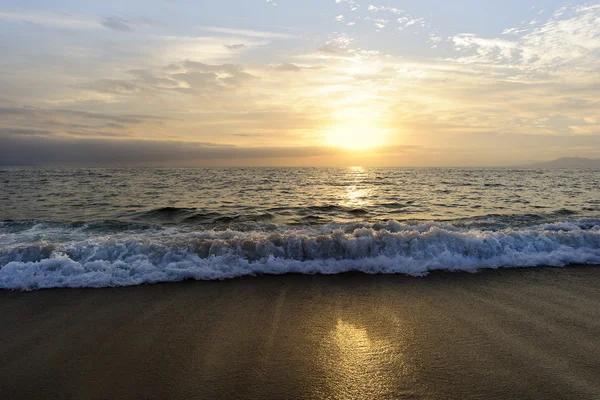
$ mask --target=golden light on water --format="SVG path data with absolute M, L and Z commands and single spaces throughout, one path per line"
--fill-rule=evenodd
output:
M 370 197 L 372 193 L 372 190 L 368 188 L 359 188 L 356 186 L 350 186 L 346 188 L 346 193 L 344 202 L 342 204 L 347 207 L 354 208 L 364 207 L 371 204 Z
M 362 208 L 370 205 L 373 192 L 372 188 L 368 187 L 364 187 L 361 185 L 361 181 L 365 176 L 365 169 L 360 166 L 354 166 L 349 168 L 353 175 L 353 182 L 345 188 L 345 193 L 342 195 L 343 199 L 342 205 L 349 208 Z

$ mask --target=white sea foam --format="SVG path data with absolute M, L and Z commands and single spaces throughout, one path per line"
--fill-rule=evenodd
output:
M 470 271 L 485 268 L 549 266 L 563 266 L 571 264 L 600 264 L 600 221 L 567 221 L 528 227 L 499 230 L 476 229 L 436 223 L 408 225 L 393 221 L 375 224 L 359 223 L 294 228 L 283 226 L 270 230 L 245 232 L 229 231 L 185 231 L 180 228 L 128 229 L 108 233 L 97 227 L 36 224 L 21 230 L 0 225 L 0 288 L 28 290 L 59 287 L 104 287 L 137 285 L 147 283 L 178 281 L 185 279 L 215 280 L 260 274 L 302 273 L 307 274 L 334 274 L 353 271 L 375 274 L 405 274 L 419 276 L 435 270 Z

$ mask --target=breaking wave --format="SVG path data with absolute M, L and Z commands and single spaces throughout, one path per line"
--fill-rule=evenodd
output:
M 296 273 L 309 274 L 334 274 L 355 271 L 373 274 L 403 274 L 421 276 L 435 270 L 460 271 L 505 267 L 562 266 L 573 264 L 600 264 L 600 220 L 586 219 L 521 227 L 501 228 L 427 222 L 408 224 L 391 221 L 376 223 L 342 223 L 313 226 L 266 225 L 250 231 L 196 231 L 179 226 L 172 227 L 105 221 L 86 223 L 0 222 L 0 288 L 23 290 L 63 287 L 111 287 L 186 280 L 219 280 L 251 275 Z

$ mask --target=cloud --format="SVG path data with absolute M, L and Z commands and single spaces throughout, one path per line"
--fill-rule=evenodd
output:
M 376 28 L 381 29 L 385 28 L 390 21 L 388 20 L 377 18 L 370 17 L 366 17 L 365 20 L 371 21 L 375 26 Z
M 398 24 L 397 30 L 401 31 L 412 26 L 417 26 L 429 29 L 431 35 L 434 33 L 429 23 L 423 18 L 414 17 L 405 10 L 387 6 L 381 6 L 369 5 L 368 10 L 372 13 L 384 13 L 391 14 Z M 364 19 L 373 21 L 375 25 L 378 29 L 381 29 L 388 25 L 390 21 L 385 19 L 370 17 Z
M 14 142 L 44 139 L 45 144 L 56 147 L 72 140 L 80 144 L 71 151 L 93 146 L 123 146 L 134 154 L 136 137 L 143 155 L 163 146 L 173 153 L 189 146 L 195 149 L 184 161 L 189 164 L 240 157 L 258 164 L 262 159 L 249 156 L 261 151 L 271 157 L 273 144 L 295 149 L 321 146 L 332 132 L 363 127 L 365 140 L 369 140 L 369 129 L 386 131 L 390 146 L 400 144 L 422 147 L 443 160 L 483 148 L 488 152 L 476 159 L 486 163 L 494 146 L 504 149 L 493 160 L 497 165 L 502 157 L 530 157 L 517 146 L 536 144 L 535 136 L 544 137 L 537 152 L 546 158 L 554 148 L 581 151 L 565 145 L 570 139 L 581 148 L 597 145 L 597 111 L 600 107 L 600 60 L 598 9 L 591 6 L 569 6 L 560 13 L 539 14 L 540 23 L 529 26 L 530 17 L 519 28 L 498 29 L 497 34 L 483 36 L 481 32 L 453 34 L 431 28 L 427 21 L 392 7 L 366 6 L 353 13 L 348 7 L 358 3 L 342 2 L 343 6 L 331 8 L 321 17 L 330 24 L 288 35 L 290 28 L 261 26 L 255 30 L 207 27 L 196 37 L 197 25 L 170 25 L 169 35 L 145 32 L 140 28 L 164 26 L 130 16 L 89 19 L 71 15 L 37 13 L 39 24 L 64 29 L 84 21 L 97 31 L 72 34 L 56 31 L 39 35 L 13 14 L 7 36 L 2 42 L 6 49 L 0 84 L 0 138 Z M 331 19 L 342 12 L 346 21 L 358 21 L 352 36 Z M 148 157 L 153 163 L 179 163 L 176 156 Z M 311 161 L 312 151 L 277 150 Z M 269 7 L 269 13 L 287 12 L 290 2 L 281 2 L 277 8 Z M 385 28 L 375 34 L 372 24 L 385 23 Z M 514 155 L 503 147 L 506 141 L 514 144 Z M 535 137 L 531 139 L 511 139 L 524 133 Z M 341 156 L 337 151 L 313 157 Z M 3 25 L 10 18 L 0 15 Z M 31 104 L 37 108 L 15 107 Z M 89 141 L 99 137 L 112 140 Z M 433 53 L 428 47 L 441 47 Z
M 143 26 L 147 26 L 155 28 L 163 28 L 168 26 L 165 23 L 155 20 L 147 18 L 127 19 L 116 16 L 109 16 L 104 18 L 101 24 L 105 27 L 112 30 L 120 32 L 131 32 L 134 30 L 133 26 L 139 27 Z
M 261 160 L 306 157 L 330 156 L 340 152 L 340 150 L 320 147 L 243 147 L 225 146 L 213 143 L 205 143 L 174 141 L 89 139 L 38 138 L 31 140 L 27 138 L 0 138 L 0 159 L 3 165 L 147 165 L 204 165 L 208 162 L 216 160 L 229 160 L 234 163 L 240 160 L 255 159 Z
M 296 72 L 304 70 L 319 69 L 325 68 L 322 66 L 307 66 L 290 63 L 280 63 L 273 66 L 273 69 L 280 71 Z
M 502 31 L 501 35 L 517 35 L 529 31 L 529 29 L 517 28 L 508 28 L 503 31 Z
M 201 94 L 206 95 L 215 94 L 225 89 L 238 87 L 249 81 L 257 78 L 244 71 L 238 66 L 231 64 L 209 64 L 188 60 L 181 63 L 173 63 L 161 69 L 154 71 L 146 69 L 135 69 L 126 71 L 134 77 L 130 80 L 120 79 L 105 79 L 79 84 L 79 88 L 119 96 L 136 95 L 140 94 L 149 95 L 158 95 L 170 91 L 177 91 L 192 94 Z
M 489 62 L 509 60 L 516 54 L 518 44 L 515 42 L 497 38 L 489 39 L 477 37 L 475 34 L 460 34 L 452 37 L 452 41 L 457 49 L 463 51 L 474 49 L 477 53 L 480 59 L 484 59 Z
M 127 72 L 135 77 L 134 81 L 140 83 L 146 84 L 160 88 L 173 88 L 178 86 L 178 82 L 169 76 L 159 76 L 154 72 L 149 70 L 143 69 L 135 69 L 127 71 Z M 171 66 L 176 68 L 178 69 L 180 68 L 176 66 Z
M 193 166 L 213 165 L 217 163 L 223 165 L 242 165 L 250 163 L 254 165 L 300 164 L 309 163 L 314 159 L 331 163 L 349 156 L 345 150 L 328 147 L 304 146 L 276 147 L 272 146 L 250 147 L 226 146 L 219 143 L 158 140 L 119 140 L 107 138 L 100 139 L 80 138 L 76 139 L 36 137 L 11 137 L 7 138 L 0 136 L 0 165 L 50 165 L 141 166 L 164 165 Z M 374 150 L 375 154 L 394 156 L 423 150 L 418 146 L 403 145 L 386 147 Z
M 579 135 L 600 135 L 600 125 L 577 125 L 575 126 L 569 126 L 569 127 L 574 134 Z
M 286 33 L 275 32 L 256 30 L 245 29 L 235 28 L 231 28 L 208 26 L 202 26 L 201 29 L 206 31 L 228 35 L 232 35 L 246 37 L 264 38 L 273 39 L 287 39 L 294 38 L 294 35 Z
M 328 41 L 322 46 L 317 49 L 315 54 L 310 54 L 303 57 L 306 58 L 313 58 L 337 62 L 342 62 L 359 63 L 363 61 L 379 59 L 382 55 L 379 51 L 363 49 L 355 45 L 356 40 L 348 35 L 342 34 L 338 34 Z
M 392 7 L 382 6 L 369 5 L 368 7 L 368 11 L 375 12 L 388 12 L 399 15 L 407 14 L 407 11 L 405 10 Z
M 43 136 L 52 135 L 52 132 L 47 130 L 34 129 L 20 128 L 4 128 L 0 127 L 0 137 L 15 136 Z
M 109 16 L 105 17 L 99 22 L 96 17 L 88 15 L 81 15 L 58 12 L 49 12 L 41 10 L 31 10 L 27 11 L 17 12 L 0 11 L 0 20 L 29 23 L 46 27 L 83 30 L 92 30 L 106 28 L 116 31 L 123 32 L 132 32 L 134 26 L 167 27 L 165 23 L 148 18 L 138 18 L 130 20 L 116 16 Z
M 203 129 L 218 129 L 222 135 L 230 135 L 252 137 L 256 139 L 263 137 L 266 139 L 270 139 L 273 133 L 280 138 L 287 136 L 293 137 L 304 132 L 310 132 L 318 129 L 322 129 L 327 126 L 327 122 L 323 120 L 321 115 L 305 111 L 296 111 L 292 110 L 287 107 L 270 107 L 266 109 L 259 109 L 250 111 L 246 110 L 223 112 L 212 112 L 208 115 L 202 115 L 201 120 L 195 123 L 198 130 Z
M 153 115 L 129 114 L 106 114 L 75 110 L 58 109 L 54 110 L 29 107 L 0 107 L 0 116 L 7 118 L 11 116 L 17 116 L 32 120 L 47 119 L 57 117 L 71 117 L 114 122 L 125 124 L 138 124 L 150 121 L 157 122 L 169 120 L 169 118 Z
M 129 136 L 131 128 L 148 124 L 155 126 L 160 126 L 170 119 L 158 116 L 127 114 L 104 114 L 73 110 L 65 110 L 61 109 L 55 110 L 19 107 L 0 107 L 0 119 L 2 123 L 0 127 L 0 137 L 29 136 L 45 136 L 49 137 L 66 136 L 83 137 L 87 136 L 96 137 L 124 137 Z
M 241 67 L 231 64 L 223 64 L 213 65 L 187 60 L 182 65 L 189 70 L 184 73 L 170 75 L 175 79 L 181 79 L 196 88 L 200 88 L 204 85 L 210 86 L 214 84 L 221 87 L 226 86 L 239 86 L 245 82 L 256 79 L 256 77 L 242 70 Z M 198 82 L 193 82 L 197 77 Z
M 154 60 L 155 63 L 161 62 L 166 63 L 178 63 L 182 60 L 189 59 L 210 63 L 224 62 L 233 58 L 241 49 L 248 50 L 260 48 L 266 48 L 271 42 L 271 38 L 266 38 L 235 35 L 191 36 L 162 36 L 153 37 L 150 45 L 146 42 L 139 43 L 138 48 L 144 49 L 148 58 Z
M 535 28 L 525 29 L 515 28 L 505 29 L 500 35 L 511 35 L 516 38 L 510 41 L 503 38 L 483 38 L 473 34 L 462 34 L 452 37 L 456 49 L 460 51 L 468 51 L 476 53 L 471 56 L 459 58 L 459 62 L 487 64 L 504 64 L 527 73 L 555 72 L 562 69 L 569 69 L 573 67 L 579 72 L 586 70 L 598 72 L 597 66 L 600 62 L 600 4 L 591 6 L 572 6 L 565 8 L 560 12 L 554 13 L 546 22 L 537 24 Z
M 274 69 L 282 71 L 290 71 L 294 72 L 302 70 L 303 68 L 295 64 L 289 63 L 281 63 L 274 66 Z
M 143 90 L 138 85 L 132 82 L 124 80 L 110 79 L 103 79 L 85 84 L 78 85 L 83 89 L 92 90 L 103 93 L 119 95 L 125 95 L 139 93 Z
M 156 140 L 77 139 L 32 137 L 0 138 L 0 165 L 133 166 L 162 166 L 253 165 L 313 165 L 317 161 L 322 165 L 334 165 L 345 160 L 361 160 L 373 165 L 417 165 L 460 166 L 483 165 L 492 166 L 517 164 L 528 156 L 532 159 L 549 159 L 566 154 L 594 157 L 599 155 L 600 137 L 583 135 L 558 138 L 551 135 L 506 135 L 489 132 L 485 137 L 470 135 L 458 138 L 458 142 L 468 141 L 472 147 L 443 146 L 435 148 L 409 145 L 399 145 L 380 148 L 361 155 L 352 155 L 343 150 L 329 147 L 303 146 L 281 147 L 248 147 L 224 146 L 217 143 Z
M 224 47 L 230 50 L 238 50 L 246 48 L 246 45 L 242 44 L 234 44 L 228 45 L 230 44 L 225 44 Z
M 102 22 L 102 25 L 112 30 L 123 32 L 129 32 L 133 31 L 129 24 L 127 20 L 115 16 L 106 17 Z
M 33 11 L 21 12 L 16 12 L 0 11 L 0 20 L 31 23 L 42 26 L 67 29 L 98 29 L 102 27 L 102 25 L 93 19 L 84 16 L 61 13 L 57 13 L 31 10 Z
M 344 4 L 348 6 L 350 10 L 351 11 L 355 11 L 359 9 L 361 7 L 360 6 L 356 0 L 336 0 L 334 1 L 338 4 Z

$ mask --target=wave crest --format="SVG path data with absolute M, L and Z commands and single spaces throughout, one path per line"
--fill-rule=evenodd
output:
M 596 221 L 570 221 L 520 228 L 498 230 L 455 226 L 450 224 L 428 223 L 412 225 L 389 221 L 373 224 L 359 223 L 304 227 L 281 226 L 274 230 L 236 231 L 187 231 L 176 228 L 135 229 L 132 225 L 117 233 L 91 229 L 86 225 L 44 226 L 32 225 L 23 230 L 0 231 L 0 288 L 29 290 L 58 287 L 95 287 L 124 286 L 189 279 L 206 280 L 225 279 L 249 275 L 297 273 L 312 274 L 332 274 L 355 271 L 368 273 L 422 275 L 434 270 L 471 271 L 483 268 L 547 266 L 564 266 L 570 264 L 600 264 L 600 223 Z

